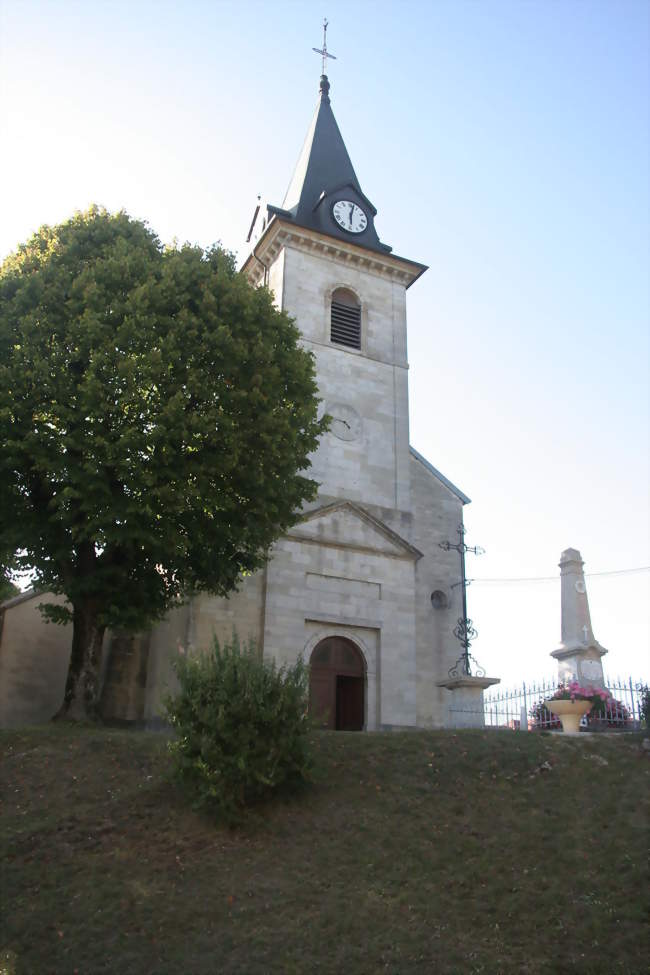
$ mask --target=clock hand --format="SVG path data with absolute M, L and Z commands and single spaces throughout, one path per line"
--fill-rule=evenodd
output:
M 348 205 L 350 206 L 349 215 L 349 223 L 351 227 L 352 225 L 352 218 L 354 211 L 355 206 L 353 202 Z

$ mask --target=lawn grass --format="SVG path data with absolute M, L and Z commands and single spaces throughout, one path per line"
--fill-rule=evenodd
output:
M 644 975 L 649 960 L 643 925 L 649 884 L 645 867 L 650 761 L 637 736 L 564 736 L 492 732 L 430 732 L 379 734 L 316 733 L 316 783 L 304 793 L 254 810 L 238 830 L 227 830 L 190 809 L 166 777 L 166 742 L 163 736 L 136 732 L 55 726 L 0 733 L 2 807 L 0 975 L 207 975 L 297 973 L 488 975 L 571 973 Z

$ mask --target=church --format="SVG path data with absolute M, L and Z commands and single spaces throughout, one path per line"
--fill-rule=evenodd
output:
M 107 634 L 104 651 L 102 709 L 105 718 L 153 723 L 161 714 L 163 697 L 173 682 L 172 660 L 177 653 L 193 653 L 209 647 L 215 634 L 223 642 L 236 630 L 241 641 L 252 639 L 263 658 L 290 665 L 301 656 L 310 666 L 310 706 L 323 726 L 346 731 L 445 726 L 451 692 L 442 686 L 462 650 L 452 631 L 462 611 L 457 552 L 442 550 L 440 543 L 455 538 L 468 497 L 409 444 L 406 293 L 427 268 L 419 262 L 396 255 L 379 237 L 375 226 L 376 208 L 363 192 L 331 108 L 329 79 L 323 73 L 316 110 L 282 206 L 258 206 L 249 233 L 250 252 L 241 270 L 253 285 L 269 287 L 277 305 L 296 319 L 304 347 L 313 352 L 323 410 L 331 416 L 331 425 L 312 458 L 311 476 L 320 484 L 318 495 L 292 530 L 275 544 L 264 569 L 245 579 L 227 600 L 202 593 L 142 635 Z M 49 720 L 62 700 L 69 655 L 70 629 L 42 624 L 37 608 L 44 595 L 27 593 L 5 603 L 0 613 L 0 726 Z

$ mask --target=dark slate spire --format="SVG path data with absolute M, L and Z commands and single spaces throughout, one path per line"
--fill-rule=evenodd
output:
M 269 207 L 270 213 L 294 221 L 297 225 L 386 253 L 392 249 L 380 241 L 374 227 L 375 208 L 362 191 L 332 110 L 329 96 L 330 86 L 327 76 L 323 74 L 320 80 L 320 98 L 294 173 L 281 208 Z M 367 224 L 361 233 L 353 233 L 345 230 L 334 219 L 332 208 L 339 201 L 347 201 L 361 208 L 366 216 Z
M 283 209 L 292 211 L 298 219 L 306 216 L 305 210 L 311 211 L 323 191 L 336 185 L 352 183 L 359 193 L 358 181 L 331 108 L 329 95 L 330 85 L 326 75 L 322 75 L 320 83 L 320 99 L 283 203 Z

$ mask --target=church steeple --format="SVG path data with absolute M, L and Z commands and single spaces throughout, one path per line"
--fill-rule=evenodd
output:
M 269 213 L 290 220 L 298 225 L 384 253 L 393 249 L 380 241 L 374 227 L 375 207 L 362 191 L 331 107 L 329 93 L 331 84 L 324 73 L 320 80 L 320 97 L 291 181 L 281 207 L 268 206 Z
M 300 223 L 317 204 L 322 192 L 337 186 L 352 185 L 357 192 L 361 193 L 357 178 L 332 110 L 329 95 L 330 85 L 326 75 L 322 75 L 320 83 L 320 98 L 304 143 L 291 181 L 282 204 L 283 209 L 292 212 Z

